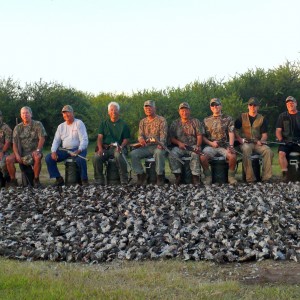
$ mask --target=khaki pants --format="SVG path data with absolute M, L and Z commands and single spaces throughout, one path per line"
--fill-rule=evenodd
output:
M 246 177 L 246 181 L 249 182 L 254 182 L 256 179 L 254 175 L 253 169 L 252 166 L 252 162 L 250 159 L 250 157 L 254 150 L 255 153 L 256 152 L 262 156 L 263 165 L 262 170 L 262 181 L 264 181 L 269 180 L 272 176 L 272 161 L 274 154 L 270 148 L 268 146 L 264 145 L 260 146 L 256 144 L 252 143 L 243 143 L 245 144 L 241 145 L 241 149 L 243 153 L 243 165 Z

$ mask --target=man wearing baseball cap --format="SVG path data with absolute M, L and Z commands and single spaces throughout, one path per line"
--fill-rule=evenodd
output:
M 276 126 L 276 136 L 279 141 L 285 143 L 284 145 L 279 145 L 278 152 L 279 164 L 281 168 L 283 180 L 287 181 L 288 162 L 287 160 L 289 153 L 294 152 L 300 152 L 300 146 L 297 144 L 300 143 L 300 113 L 297 109 L 297 100 L 292 96 L 288 96 L 285 101 L 287 109 L 287 111 L 280 114 L 277 121 Z
M 51 178 L 57 178 L 53 186 L 60 186 L 64 185 L 64 180 L 59 171 L 57 165 L 57 163 L 65 160 L 72 155 L 68 152 L 72 153 L 79 168 L 82 185 L 87 185 L 88 183 L 87 167 L 86 160 L 76 155 L 84 157 L 87 155 L 88 137 L 85 125 L 81 120 L 77 119 L 74 115 L 74 111 L 71 105 L 65 105 L 62 109 L 62 115 L 65 122 L 61 123 L 57 128 L 51 148 L 51 153 L 46 156 L 45 159 L 50 177 Z M 62 143 L 62 148 L 63 148 L 69 151 L 69 152 L 59 149 Z
M 137 175 L 137 185 L 141 185 L 145 184 L 147 177 L 142 166 L 141 159 L 154 155 L 155 160 L 157 179 L 157 185 L 164 185 L 165 157 L 165 151 L 161 145 L 154 142 L 157 141 L 165 146 L 167 141 L 167 123 L 165 118 L 156 114 L 156 106 L 154 100 L 148 100 L 144 102 L 144 112 L 146 117 L 141 120 L 139 124 L 138 140 L 141 147 L 130 152 L 132 163 L 132 167 L 134 171 Z
M 209 164 L 207 159 L 211 159 L 218 154 L 224 156 L 228 161 L 229 166 L 228 179 L 229 184 L 235 184 L 238 182 L 235 178 L 236 158 L 236 154 L 234 148 L 234 141 L 235 137 L 234 130 L 234 124 L 233 119 L 229 116 L 222 114 L 222 106 L 220 98 L 212 98 L 210 101 L 210 108 L 212 112 L 212 115 L 204 119 L 205 134 L 203 137 L 203 141 L 207 146 L 202 150 L 205 155 L 200 157 L 202 166 L 204 170 L 205 179 L 205 183 L 209 184 L 211 181 L 211 172 L 209 169 Z
M 266 182 L 270 180 L 272 176 L 272 160 L 274 155 L 271 149 L 265 143 L 268 137 L 267 131 L 268 129 L 268 125 L 266 119 L 262 115 L 258 113 L 259 107 L 259 100 L 255 97 L 251 97 L 248 101 L 248 113 L 242 113 L 240 117 L 235 121 L 235 127 L 237 130 L 235 132 L 236 137 L 241 146 L 240 145 L 243 155 L 243 166 L 245 173 L 247 182 L 250 183 L 256 182 L 260 178 L 256 178 L 253 170 L 251 158 L 253 151 L 256 152 L 262 156 L 263 163 L 262 172 L 262 181 Z M 240 133 L 237 131 L 240 130 Z
M 172 144 L 176 146 L 171 149 L 171 151 L 175 157 L 180 158 L 188 154 L 191 158 L 190 163 L 190 167 L 192 174 L 192 183 L 197 186 L 200 182 L 200 165 L 199 152 L 201 151 L 202 137 L 204 130 L 203 126 L 198 119 L 191 117 L 191 112 L 190 105 L 186 102 L 182 102 L 179 106 L 178 112 L 180 117 L 176 120 L 173 121 L 170 127 L 169 134 Z M 176 184 L 179 185 L 183 179 L 181 173 L 181 163 L 179 162 L 171 156 L 169 156 L 169 160 L 170 166 L 172 172 L 175 176 L 176 180 Z M 193 151 L 186 149 L 188 148 L 193 149 Z

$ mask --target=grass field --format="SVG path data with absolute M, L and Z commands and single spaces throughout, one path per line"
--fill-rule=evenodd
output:
M 257 263 L 219 265 L 207 262 L 187 262 L 174 260 L 137 262 L 120 261 L 109 264 L 93 265 L 86 265 L 42 262 L 26 262 L 10 261 L 6 259 L 0 259 L 1 266 L 0 281 L 0 299 L 7 299 L 299 299 L 300 291 L 300 265 L 296 263 L 286 262 L 265 261 Z

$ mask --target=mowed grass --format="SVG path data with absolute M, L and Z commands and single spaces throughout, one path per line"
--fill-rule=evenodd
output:
M 100 265 L 88 265 L 42 262 L 22 262 L 0 259 L 1 266 L 0 281 L 0 299 L 7 299 L 299 299 L 300 291 L 300 284 L 279 284 L 275 282 L 260 284 L 244 284 L 242 280 L 245 272 L 241 266 L 222 266 L 206 262 L 187 262 L 175 260 L 161 261 L 131 262 L 126 261 Z M 264 262 L 253 267 L 262 267 L 267 264 Z

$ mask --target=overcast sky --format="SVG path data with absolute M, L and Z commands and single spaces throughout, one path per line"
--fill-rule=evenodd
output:
M 272 69 L 288 61 L 297 61 L 300 57 L 300 0 L 294 0 L 116 0 L 0 0 L 0 24 L 1 36 L 0 59 L 0 79 L 12 78 L 23 84 L 42 80 L 48 82 L 53 81 L 87 92 L 97 94 L 101 92 L 130 93 L 145 89 L 164 89 L 168 87 L 182 87 L 196 80 L 204 81 L 212 77 L 226 80 L 237 73 L 243 73 L 250 69 L 260 68 Z

